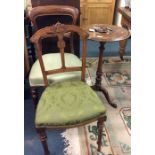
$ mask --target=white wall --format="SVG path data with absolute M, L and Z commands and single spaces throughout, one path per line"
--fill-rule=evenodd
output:
M 26 10 L 30 8 L 32 8 L 31 0 L 24 0 L 24 10 Z
M 124 7 L 125 5 L 125 0 L 116 0 L 116 6 L 114 18 L 114 24 L 120 26 L 121 26 L 121 15 L 118 11 L 119 6 L 120 7 Z

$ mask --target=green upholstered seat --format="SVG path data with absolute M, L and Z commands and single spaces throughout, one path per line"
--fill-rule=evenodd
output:
M 29 76 L 29 80 L 30 86 L 43 86 L 44 84 L 43 77 L 40 66 L 38 59 L 33 65 L 30 72 Z M 42 56 L 43 58 L 44 63 L 46 71 L 47 70 L 49 70 L 61 68 L 61 60 L 60 53 L 51 53 L 49 54 L 45 54 Z M 49 83 L 50 83 L 64 79 L 76 78 L 77 76 L 77 79 L 80 79 L 81 75 L 81 71 L 77 71 L 73 72 L 68 72 L 56 74 L 50 75 L 48 77 Z M 69 53 L 65 53 L 65 63 L 66 67 L 73 67 L 80 66 L 82 65 L 81 61 L 78 57 L 73 54 Z
M 72 125 L 100 116 L 105 115 L 106 110 L 103 104 L 95 92 L 85 83 L 79 80 L 74 79 L 72 80 L 67 80 L 55 83 L 53 85 L 49 85 L 44 91 L 41 97 L 36 110 L 35 123 L 36 127 L 46 127 L 55 126 Z

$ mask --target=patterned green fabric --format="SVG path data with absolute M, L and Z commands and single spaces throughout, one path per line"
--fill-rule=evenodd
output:
M 44 82 L 42 73 L 39 62 L 40 61 L 36 60 L 31 69 L 29 76 L 29 80 L 30 86 L 44 86 Z M 57 69 L 62 67 L 61 60 L 61 58 L 60 53 L 48 53 L 50 54 L 46 54 L 42 55 L 43 61 L 45 66 L 45 70 L 52 70 Z M 81 77 L 81 71 L 75 71 L 73 72 L 67 72 L 55 74 L 52 74 L 47 76 L 49 83 L 52 83 L 56 81 L 60 81 L 64 79 L 70 79 L 75 78 L 80 79 Z M 82 65 L 81 60 L 75 55 L 71 53 L 65 53 L 65 63 L 66 67 L 78 67 Z
M 106 110 L 103 104 L 95 92 L 85 83 L 79 80 L 69 80 L 56 83 L 47 87 L 43 93 L 41 97 L 36 110 L 36 114 L 35 121 L 36 127 L 48 127 L 53 125 L 57 126 L 58 125 L 71 125 L 82 122 L 83 121 L 97 117 L 105 114 Z

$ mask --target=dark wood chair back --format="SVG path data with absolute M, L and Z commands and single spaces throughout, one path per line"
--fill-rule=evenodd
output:
M 57 23 L 58 22 L 65 24 L 71 25 L 73 24 L 74 26 L 78 22 L 79 14 L 79 10 L 76 8 L 71 6 L 63 5 L 48 5 L 44 6 L 39 6 L 32 8 L 29 17 L 33 25 L 33 27 L 35 31 L 39 29 L 44 27 L 53 25 Z M 75 50 L 75 54 L 79 56 L 79 52 L 77 47 L 79 46 L 79 38 L 75 43 L 75 39 L 77 40 L 78 36 L 76 35 L 73 36 L 73 34 L 66 34 L 65 37 L 66 44 L 65 51 L 69 51 L 73 53 L 74 53 Z M 45 53 L 49 53 L 52 51 L 53 53 L 57 53 L 58 52 L 58 48 L 55 46 L 56 40 L 57 39 L 53 37 L 51 38 L 47 38 L 43 40 L 43 50 L 45 55 Z M 53 41 L 53 44 L 50 44 L 51 41 Z
M 65 24 L 73 24 L 75 25 L 77 21 L 79 14 L 79 10 L 76 8 L 71 6 L 59 5 L 49 5 L 45 6 L 39 6 L 32 8 L 31 12 L 30 13 L 30 19 L 32 22 L 35 29 L 36 30 L 37 30 L 46 26 L 49 26 L 58 22 Z
M 79 27 L 74 25 L 66 25 L 59 23 L 54 24 L 56 25 L 49 26 L 41 29 L 36 32 L 31 38 L 31 40 L 35 45 L 38 57 L 42 72 L 44 80 L 45 86 L 49 85 L 48 84 L 47 76 L 51 74 L 58 73 L 74 71 L 82 71 L 81 74 L 81 80 L 84 81 L 85 81 L 85 73 L 86 61 L 86 57 L 87 43 L 88 33 L 83 30 Z M 81 38 L 83 43 L 82 48 L 82 68 L 81 66 L 77 67 L 66 67 L 65 65 L 65 61 L 64 50 L 65 46 L 64 35 L 67 33 L 77 33 Z M 59 49 L 61 57 L 61 61 L 62 67 L 58 69 L 52 70 L 45 70 L 44 61 L 43 63 L 42 54 L 42 39 L 49 37 L 51 36 L 56 36 L 58 41 L 57 40 L 57 45 Z

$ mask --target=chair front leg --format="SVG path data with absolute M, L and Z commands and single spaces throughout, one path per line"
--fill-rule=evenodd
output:
M 99 118 L 97 123 L 98 133 L 98 139 L 97 143 L 98 145 L 98 149 L 96 149 L 100 152 L 101 151 L 102 139 L 102 133 L 104 125 L 104 121 L 106 121 L 106 117 L 102 117 L 104 118 Z
M 39 136 L 39 138 L 42 144 L 44 151 L 44 155 L 50 155 L 50 153 L 48 149 L 47 140 L 47 138 L 46 133 L 44 128 L 36 128 L 36 130 Z

